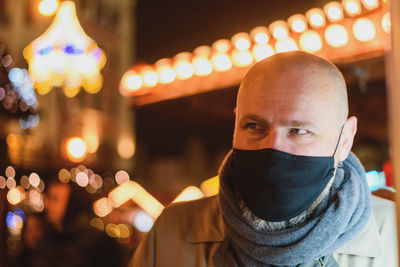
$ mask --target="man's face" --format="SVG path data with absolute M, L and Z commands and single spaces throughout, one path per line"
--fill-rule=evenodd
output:
M 248 150 L 271 148 L 293 154 L 312 156 L 332 156 L 340 133 L 337 111 L 332 95 L 334 83 L 327 77 L 317 71 L 305 75 L 303 70 L 299 70 L 284 74 L 271 72 L 260 75 L 251 75 L 242 85 L 241 91 L 238 96 L 233 144 L 233 148 Z
M 49 188 L 48 192 L 47 201 L 47 211 L 46 213 L 48 221 L 54 225 L 62 224 L 61 223 L 65 215 L 69 199 L 70 191 L 70 187 L 65 184 L 52 184 Z

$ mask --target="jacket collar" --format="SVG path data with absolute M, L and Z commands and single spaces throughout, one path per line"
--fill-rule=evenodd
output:
M 346 254 L 362 256 L 367 257 L 378 257 L 382 256 L 384 252 L 382 247 L 381 242 L 380 236 L 377 224 L 373 215 L 372 214 L 367 224 L 364 228 L 354 239 L 337 250 L 336 253 L 342 254 Z
M 220 210 L 218 199 L 218 196 L 212 196 L 203 202 L 204 208 L 200 208 L 195 217 L 195 223 L 189 230 L 186 236 L 186 240 L 192 243 L 217 242 L 223 242 L 226 237 L 224 224 Z M 383 251 L 380 239 L 379 230 L 373 215 L 370 218 L 364 229 L 350 242 L 338 249 L 335 253 L 344 254 L 356 255 L 368 257 L 379 257 L 383 255 Z

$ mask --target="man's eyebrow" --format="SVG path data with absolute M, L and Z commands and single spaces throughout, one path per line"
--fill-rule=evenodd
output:
M 280 124 L 284 126 L 297 127 L 302 127 L 306 126 L 316 128 L 316 124 L 310 121 L 291 120 L 289 120 L 287 121 L 284 121 L 280 123 Z
M 241 120 L 243 121 L 244 120 L 251 120 L 267 125 L 269 124 L 269 122 L 263 118 L 257 115 L 253 114 L 247 114 L 243 116 Z

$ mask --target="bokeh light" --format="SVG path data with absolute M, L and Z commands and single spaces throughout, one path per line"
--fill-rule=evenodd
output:
M 96 215 L 100 217 L 104 217 L 111 213 L 112 209 L 113 209 L 111 204 L 108 198 L 104 197 L 103 197 L 94 202 L 93 206 L 93 210 Z
M 322 41 L 319 35 L 316 31 L 312 30 L 307 30 L 307 31 L 303 33 L 300 37 L 299 42 L 300 48 L 305 51 L 312 53 L 320 51 L 322 48 Z
M 293 32 L 300 33 L 304 32 L 307 28 L 307 23 L 305 18 L 304 15 L 300 14 L 295 14 L 288 18 L 288 23 L 290 28 Z
M 127 92 L 128 93 L 130 93 L 138 91 L 141 87 L 143 83 L 142 77 L 139 74 L 132 70 L 128 70 L 123 76 L 121 80 L 121 83 Z
M 51 16 L 52 15 L 57 11 L 58 5 L 58 1 L 56 0 L 42 0 L 39 4 L 38 8 L 40 13 L 43 15 L 47 16 Z
M 259 61 L 273 55 L 275 52 L 271 45 L 268 44 L 264 45 L 259 45 L 257 44 L 253 46 L 252 51 L 253 56 L 257 62 L 258 61 Z
M 212 44 L 212 48 L 215 52 L 224 54 L 229 52 L 231 49 L 231 44 L 229 40 L 225 39 L 221 39 L 219 40 L 218 40 Z
M 129 175 L 126 171 L 122 170 L 118 171 L 115 175 L 115 179 L 117 184 L 119 185 L 124 183 L 128 181 L 129 181 Z
M 390 14 L 388 11 L 387 14 L 386 12 L 382 18 L 382 21 L 381 22 L 382 28 L 386 33 L 390 33 L 391 31 L 391 23 Z
M 297 43 L 290 37 L 283 40 L 279 40 L 275 45 L 275 49 L 277 53 L 293 51 L 298 50 L 298 48 Z
M 79 186 L 84 187 L 88 185 L 89 181 L 88 175 L 86 173 L 82 172 L 78 172 L 75 179 L 76 179 L 76 182 Z
M 200 188 L 206 197 L 209 197 L 218 194 L 219 190 L 219 178 L 220 177 L 216 176 L 202 182 L 200 186 Z
M 140 231 L 141 232 L 146 232 L 150 231 L 154 223 L 154 222 L 153 218 L 143 211 L 139 211 L 135 214 L 134 218 L 133 223 L 136 229 Z
M 206 58 L 202 57 L 198 56 L 200 57 L 194 57 L 192 62 L 195 72 L 196 75 L 199 76 L 204 76 L 209 75 L 212 71 L 213 68 L 211 62 Z
M 14 178 L 10 177 L 6 180 L 6 185 L 8 189 L 12 189 L 16 187 L 16 180 Z
M 373 22 L 368 19 L 364 18 L 359 18 L 361 19 L 357 19 L 353 25 L 353 33 L 356 39 L 362 42 L 366 42 L 371 40 L 375 38 L 376 32 Z
M 250 34 L 254 42 L 259 45 L 266 45 L 269 41 L 269 35 L 267 27 L 263 26 L 258 26 L 251 30 Z
M 6 186 L 6 179 L 2 176 L 0 176 L 0 189 L 4 189 Z
M 289 35 L 288 27 L 285 21 L 281 20 L 277 20 L 279 21 L 272 22 L 269 26 L 269 30 L 274 38 L 278 40 L 282 40 L 288 37 Z
M 348 42 L 348 34 L 346 30 L 342 25 L 336 24 L 332 24 L 327 27 L 325 31 L 325 38 L 329 45 L 333 47 L 341 47 L 347 44 Z
M 143 82 L 143 84 L 149 87 L 153 87 L 158 84 L 159 78 L 157 74 L 153 69 L 153 68 L 149 66 L 145 66 L 140 72 Z
M 242 67 L 250 65 L 253 61 L 253 58 L 251 54 L 248 50 L 242 50 L 244 51 L 238 50 L 234 50 L 232 53 L 232 61 L 234 65 L 238 67 Z
M 7 194 L 7 198 L 8 202 L 12 205 L 16 205 L 22 201 L 23 197 L 21 190 L 20 190 L 17 188 L 13 188 L 9 190 Z
M 343 8 L 341 4 L 339 2 L 333 1 L 328 3 L 323 8 L 329 21 L 334 22 L 336 22 L 342 20 L 344 16 L 343 12 Z
M 134 138 L 125 137 L 123 138 L 121 138 L 118 142 L 118 148 L 117 146 L 118 153 L 122 159 L 128 159 L 132 158 L 135 152 L 135 145 L 133 139 Z
M 29 176 L 29 183 L 34 187 L 38 187 L 40 182 L 40 178 L 38 174 L 33 172 L 33 174 L 32 172 Z
M 342 0 L 342 5 L 344 8 L 344 9 L 349 16 L 356 16 L 360 14 L 361 14 L 361 5 L 359 0 Z
M 60 169 L 59 173 L 58 171 L 58 176 L 59 180 L 63 183 L 68 183 L 70 180 L 70 172 L 66 169 L 62 168 L 64 169 Z
M 212 58 L 212 62 L 213 66 L 216 71 L 221 72 L 227 71 L 232 68 L 232 63 L 229 56 L 227 54 L 217 53 L 215 54 L 214 54 Z
M 174 57 L 174 61 L 173 67 L 176 73 L 177 78 L 183 80 L 187 79 L 193 76 L 194 72 L 194 69 L 191 63 L 190 63 L 192 55 L 188 52 L 181 52 Z
M 367 10 L 371 10 L 375 9 L 379 7 L 379 0 L 361 0 L 362 2 L 362 3 Z
M 172 201 L 172 203 L 177 202 L 181 202 L 194 200 L 203 198 L 204 196 L 203 192 L 197 187 L 195 186 L 190 186 L 186 188 Z
M 326 23 L 325 18 L 325 16 L 323 10 L 319 8 L 313 8 L 306 12 L 306 17 L 308 21 L 312 28 L 317 29 L 324 27 Z
M 173 69 L 170 64 L 170 59 L 164 58 L 159 60 L 155 63 L 155 65 L 156 71 L 159 77 L 159 82 L 163 84 L 167 84 L 171 83 L 175 80 L 176 76 L 176 72 Z
M 74 138 L 69 138 L 66 143 L 66 147 L 67 155 L 70 160 L 74 162 L 78 162 L 83 160 L 85 157 L 87 152 L 86 145 L 82 138 L 76 137 L 72 137 Z
M 12 166 L 8 166 L 5 171 L 5 173 L 6 177 L 13 178 L 14 178 L 16 173 L 14 168 Z
M 231 39 L 232 43 L 237 50 L 244 51 L 249 49 L 251 45 L 251 43 L 250 36 L 246 33 L 242 32 L 234 35 Z

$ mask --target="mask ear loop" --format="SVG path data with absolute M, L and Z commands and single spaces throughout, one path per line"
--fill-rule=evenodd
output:
M 339 138 L 334 150 L 333 157 L 334 157 L 336 152 L 341 139 L 342 133 L 343 132 L 344 124 L 343 125 L 340 132 Z

